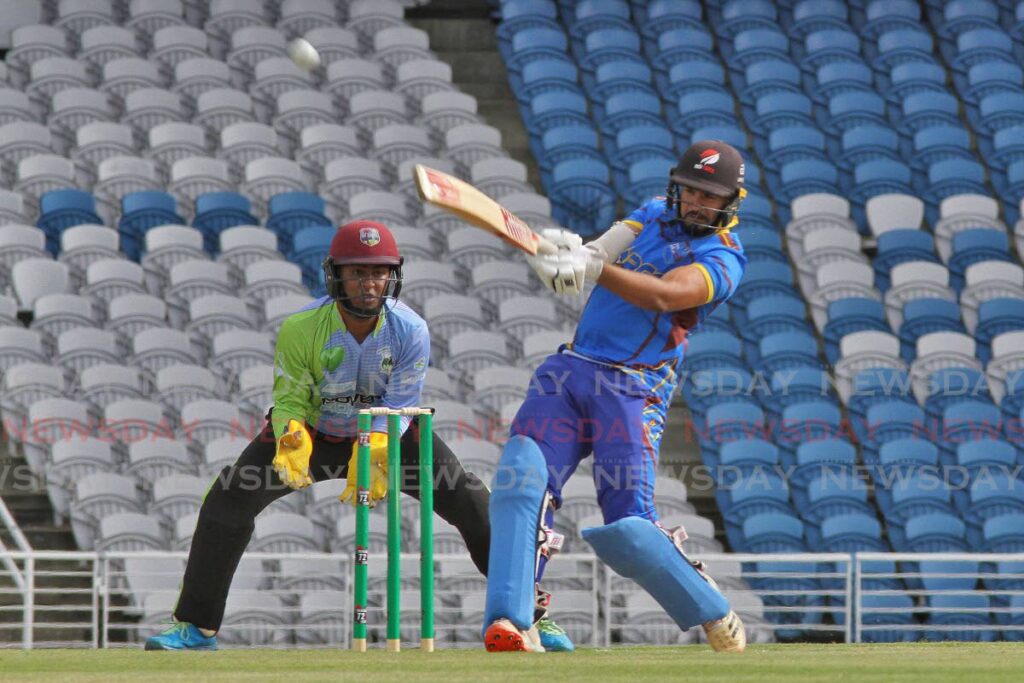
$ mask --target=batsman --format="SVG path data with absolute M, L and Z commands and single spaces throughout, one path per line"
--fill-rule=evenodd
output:
M 743 159 L 737 150 L 722 141 L 704 140 L 689 147 L 669 174 L 666 196 L 651 199 L 586 246 L 574 232 L 546 229 L 542 235 L 558 247 L 557 252 L 528 257 L 532 267 L 544 284 L 558 294 L 579 296 L 587 281 L 596 282 L 570 345 L 563 345 L 534 371 L 526 399 L 516 415 L 492 485 L 490 565 L 484 627 L 485 648 L 489 651 L 544 651 L 532 622 L 534 594 L 551 551 L 553 515 L 561 503 L 561 488 L 583 458 L 593 455 L 593 474 L 604 525 L 582 530 L 582 536 L 609 567 L 644 587 L 684 631 L 700 624 L 715 651 L 742 652 L 746 645 L 745 628 L 701 563 L 688 559 L 683 551 L 684 529 L 667 530 L 659 523 L 653 497 L 660 442 L 668 409 L 686 351 L 688 334 L 734 293 L 747 264 L 742 248 L 732 230 L 738 223 L 738 208 L 745 195 Z
M 253 533 L 255 517 L 272 502 L 293 491 L 327 479 L 347 478 L 341 501 L 356 505 L 358 410 L 371 407 L 401 408 L 419 406 L 430 353 L 430 341 L 426 322 L 400 300 L 403 261 L 392 233 L 381 223 L 363 220 L 347 223 L 335 233 L 322 266 L 327 294 L 287 318 L 281 326 L 275 348 L 273 404 L 261 433 L 244 449 L 236 463 L 224 469 L 208 490 L 200 510 L 172 626 L 146 642 L 146 650 L 212 650 L 217 648 L 216 632 L 220 629 L 231 580 Z M 434 433 L 434 511 L 459 531 L 478 570 L 487 575 L 490 535 L 487 488 L 474 474 L 466 472 L 450 448 Z M 387 416 L 375 417 L 371 437 L 370 503 L 374 504 L 387 496 Z M 402 492 L 418 498 L 418 426 L 414 418 L 402 417 L 401 458 Z M 571 640 L 549 619 L 545 625 L 555 649 L 572 648 Z

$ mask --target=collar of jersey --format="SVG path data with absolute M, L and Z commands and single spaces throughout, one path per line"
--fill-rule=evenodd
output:
M 372 333 L 373 337 L 377 337 L 384 324 L 386 316 L 386 306 L 382 306 L 378 317 L 378 321 Z M 337 307 L 337 303 L 333 305 L 335 314 L 340 330 L 344 332 L 348 332 L 347 327 Z

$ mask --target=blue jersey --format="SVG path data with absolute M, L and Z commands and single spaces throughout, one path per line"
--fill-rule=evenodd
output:
M 640 231 L 636 239 L 619 257 L 615 264 L 627 269 L 660 277 L 675 268 L 692 264 L 697 266 L 707 280 L 709 295 L 705 303 L 695 308 L 666 313 L 660 313 L 639 308 L 601 285 L 595 287 L 587 303 L 572 344 L 572 350 L 586 357 L 602 362 L 639 370 L 660 369 L 659 375 L 672 374 L 685 355 L 687 334 L 694 329 L 720 304 L 734 294 L 745 269 L 746 261 L 739 238 L 727 231 L 700 238 L 683 237 L 678 229 L 668 231 L 672 238 L 663 237 L 662 225 L 675 217 L 667 212 L 665 199 L 658 196 L 632 212 L 624 221 Z

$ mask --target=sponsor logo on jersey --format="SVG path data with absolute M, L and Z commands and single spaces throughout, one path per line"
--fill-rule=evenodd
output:
M 388 375 L 394 368 L 395 363 L 389 347 L 382 347 L 377 351 L 381 358 L 380 365 L 381 371 Z
M 334 404 L 341 405 L 372 405 L 380 401 L 382 397 L 377 395 L 357 394 L 350 395 L 329 397 L 322 397 L 321 401 L 322 405 L 330 405 Z
M 338 368 L 345 358 L 345 349 L 341 346 L 325 348 L 321 351 L 320 358 L 321 367 L 327 371 L 333 372 Z
M 720 154 L 715 148 L 708 148 L 701 153 L 699 162 L 693 165 L 696 170 L 702 170 L 710 174 L 714 174 L 716 170 L 714 166 L 720 159 Z
M 369 247 L 373 247 L 380 243 L 380 233 L 376 228 L 368 227 L 360 228 L 359 235 L 360 242 Z

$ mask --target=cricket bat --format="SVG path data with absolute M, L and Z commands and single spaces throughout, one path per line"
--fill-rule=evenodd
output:
M 444 172 L 417 163 L 414 170 L 417 189 L 421 199 L 456 215 L 464 220 L 493 234 L 530 255 L 554 253 L 558 250 L 551 242 L 536 233 L 521 219 L 473 186 Z

